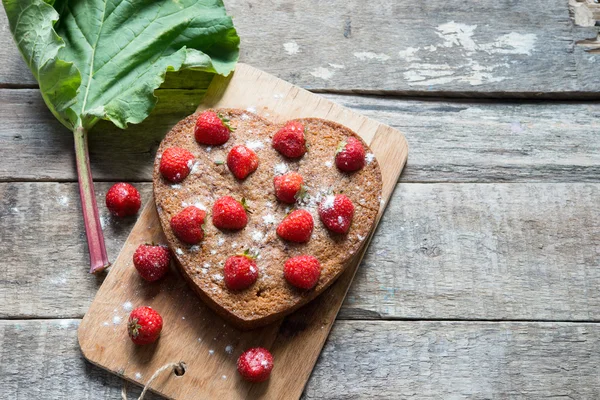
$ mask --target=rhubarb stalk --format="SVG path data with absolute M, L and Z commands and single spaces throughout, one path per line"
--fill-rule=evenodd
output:
M 91 268 L 89 273 L 97 273 L 102 271 L 110 265 L 106 251 L 102 228 L 99 217 L 95 195 L 89 160 L 88 143 L 88 131 L 79 125 L 74 131 L 76 161 L 82 209 L 89 250 Z

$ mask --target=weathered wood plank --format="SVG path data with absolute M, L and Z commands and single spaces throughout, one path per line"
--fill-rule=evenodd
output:
M 404 182 L 580 181 L 597 181 L 600 174 L 600 143 L 597 139 L 599 125 L 600 103 L 510 103 L 419 101 L 366 96 L 326 95 L 328 99 L 405 132 L 411 150 L 407 165 L 402 176 Z M 72 138 L 69 132 L 57 122 L 44 105 L 37 90 L 0 90 L 0 145 L 3 149 L 3 167 L 0 171 L 0 180 L 76 180 Z M 150 180 L 155 151 L 164 134 L 181 118 L 194 110 L 202 96 L 203 91 L 173 90 L 160 92 L 163 96 L 156 109 L 146 122 L 123 131 L 107 123 L 101 123 L 91 132 L 90 143 L 92 167 L 95 178 L 101 180 Z
M 386 211 L 342 309 L 341 318 L 372 318 L 552 320 L 600 320 L 600 295 L 596 289 L 600 284 L 600 184 L 400 184 Z
M 340 315 L 344 319 L 386 319 L 409 318 L 423 319 L 580 320 L 600 320 L 600 239 L 600 184 L 402 184 L 397 187 L 350 290 Z M 78 203 L 77 185 L 73 183 L 1 183 L 0 188 L 0 250 L 4 261 L 0 266 L 0 317 L 81 317 L 87 309 L 100 282 L 87 273 L 87 252 Z M 102 197 L 110 184 L 102 183 L 96 186 L 110 259 L 115 258 L 132 226 L 133 220 L 120 221 L 107 216 Z M 138 184 L 144 199 L 150 196 L 150 184 Z
M 525 2 L 482 0 L 475 2 L 453 0 L 421 2 L 409 0 L 391 2 L 382 0 L 368 2 L 340 0 L 321 2 L 230 0 L 226 3 L 242 39 L 241 60 L 300 86 L 314 90 L 435 95 L 558 97 L 597 97 L 600 90 L 599 55 L 586 52 L 586 48 L 575 44 L 579 41 L 596 37 L 597 28 L 575 26 L 569 15 L 568 0 L 532 0 Z M 0 55 L 0 87 L 36 84 L 21 59 L 10 35 L 4 13 L 0 13 L 0 41 L 4 50 Z
M 591 399 L 600 397 L 600 384 L 598 378 L 600 326 L 596 324 L 568 323 L 498 323 L 337 321 L 305 390 L 304 399 L 379 398 L 436 399 L 461 398 L 478 399 L 501 398 L 563 398 Z M 0 391 L 4 398 L 29 399 L 38 398 L 119 399 L 122 380 L 85 362 L 80 353 L 75 335 L 79 320 L 39 320 L 35 321 L 0 321 Z M 130 388 L 130 395 L 139 394 L 139 389 Z M 275 361 L 275 368 L 286 368 Z

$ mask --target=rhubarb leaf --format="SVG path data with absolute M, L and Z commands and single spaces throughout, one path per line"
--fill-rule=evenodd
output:
M 70 129 L 81 127 L 88 130 L 100 119 L 109 120 L 122 129 L 129 123 L 139 123 L 147 117 L 157 102 L 153 92 L 164 81 L 166 72 L 186 68 L 226 75 L 233 70 L 238 57 L 239 38 L 221 0 L 57 0 L 53 1 L 33 0 L 3 0 L 12 33 L 22 54 L 40 85 L 42 96 L 55 116 Z

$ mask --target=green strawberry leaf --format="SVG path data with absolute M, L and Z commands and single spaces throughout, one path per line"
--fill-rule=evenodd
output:
M 235 132 L 235 128 L 232 128 L 230 124 L 231 120 L 227 118 L 220 114 L 218 114 L 218 117 L 226 128 L 231 132 Z

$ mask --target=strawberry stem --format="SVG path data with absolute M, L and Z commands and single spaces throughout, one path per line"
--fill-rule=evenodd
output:
M 89 161 L 88 143 L 87 130 L 79 125 L 74 131 L 76 162 L 82 208 L 89 250 L 91 268 L 89 273 L 97 273 L 102 271 L 110 265 L 107 256 L 102 228 L 100 222 Z

